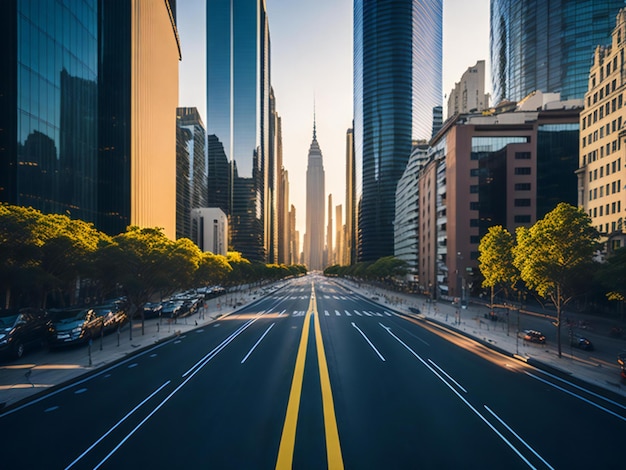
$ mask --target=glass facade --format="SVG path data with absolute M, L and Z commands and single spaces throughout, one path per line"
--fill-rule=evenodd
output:
M 21 0 L 4 2 L 2 18 L 0 22 L 0 60 L 3 66 L 0 82 L 0 185 L 0 201 L 26 206 L 31 206 L 46 213 L 61 213 L 95 223 L 98 209 L 96 184 L 98 171 L 97 117 L 98 113 L 97 90 L 98 63 L 97 58 L 97 0 L 78 0 L 70 7 L 66 2 Z
M 360 196 L 358 229 L 359 233 L 358 260 L 369 261 L 394 254 L 393 226 L 395 207 L 394 197 L 397 183 L 404 171 L 411 151 L 413 139 L 428 139 L 432 134 L 433 108 L 441 105 L 442 21 L 442 0 L 408 0 L 389 2 L 379 2 L 371 0 L 354 0 L 354 124 L 355 155 Z
M 240 252 L 249 260 L 265 261 L 264 212 L 269 136 L 269 34 L 264 2 L 260 0 L 207 0 L 207 132 L 214 142 L 208 146 L 209 170 L 209 185 L 229 190 L 226 209 L 220 205 L 224 203 L 223 194 L 209 194 L 209 206 L 221 207 L 230 216 L 230 248 Z M 224 154 L 230 163 L 227 173 L 211 174 L 211 170 L 227 170 L 220 162 Z M 222 150 L 215 144 L 219 140 Z
M 534 90 L 546 92 L 561 92 L 561 99 L 582 99 L 587 89 L 587 81 L 596 45 L 608 44 L 618 11 L 624 4 L 623 0 L 551 0 L 547 1 L 525 0 L 491 0 L 490 15 L 490 46 L 492 86 L 495 104 L 505 99 L 519 101 Z
M 548 124 L 539 124 L 537 130 L 537 220 L 541 219 L 561 202 L 565 202 L 574 206 L 578 205 L 577 194 L 577 177 L 575 172 L 578 168 L 579 138 L 579 122 L 574 123 Z

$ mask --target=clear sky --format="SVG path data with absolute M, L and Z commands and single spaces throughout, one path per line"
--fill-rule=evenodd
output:
M 353 0 L 266 0 L 271 40 L 271 80 L 275 93 L 278 113 L 282 118 L 284 167 L 289 171 L 290 201 L 297 209 L 297 227 L 302 238 L 305 230 L 306 186 L 306 171 L 308 151 L 312 138 L 314 100 L 317 119 L 317 138 L 323 154 L 326 179 L 326 191 L 333 194 L 333 205 L 344 204 L 345 192 L 345 135 L 352 122 L 352 31 L 352 14 Z M 466 69 L 478 60 L 485 60 L 488 68 L 489 14 L 489 0 L 444 0 L 443 92 L 447 95 Z M 180 106 L 197 107 L 206 121 L 205 62 L 205 0 L 178 0 L 178 24 L 182 50 L 182 61 L 180 65 Z M 490 91 L 490 76 L 485 87 Z M 442 96 L 442 103 L 445 107 L 447 99 Z

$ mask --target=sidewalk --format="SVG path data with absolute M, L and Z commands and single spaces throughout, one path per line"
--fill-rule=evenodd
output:
M 493 322 L 483 317 L 487 307 L 471 305 L 465 310 L 446 301 L 429 303 L 424 296 L 414 295 L 385 290 L 379 287 L 356 283 L 345 279 L 336 279 L 345 286 L 370 299 L 378 297 L 376 301 L 405 314 L 429 321 L 457 331 L 507 355 L 542 368 L 557 370 L 626 397 L 626 384 L 620 381 L 620 368 L 615 359 L 611 362 L 598 356 L 593 350 L 589 352 L 570 348 L 566 334 L 562 335 L 564 339 L 561 358 L 559 358 L 556 345 L 549 341 L 545 344 L 528 343 L 517 336 L 516 326 L 505 322 Z M 410 307 L 419 309 L 421 313 L 417 314 L 410 311 Z
M 51 351 L 43 349 L 29 352 L 20 360 L 3 360 L 0 364 L 0 414 L 6 406 L 14 405 L 34 395 L 75 380 L 108 365 L 124 359 L 140 350 L 147 349 L 161 342 L 173 339 L 193 329 L 207 325 L 224 315 L 228 315 L 262 297 L 264 289 L 275 289 L 282 285 L 280 281 L 273 285 L 230 293 L 206 301 L 206 309 L 200 309 L 191 316 L 180 318 L 173 322 L 168 319 L 151 319 L 145 321 L 143 335 L 140 320 L 133 320 L 133 332 L 131 341 L 129 324 L 125 325 L 118 334 L 114 333 L 92 341 L 91 345 L 82 345 Z

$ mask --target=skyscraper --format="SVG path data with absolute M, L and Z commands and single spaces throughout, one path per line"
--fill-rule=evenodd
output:
M 177 30 L 170 0 L 159 2 L 147 0 L 90 0 L 33 2 L 9 0 L 3 2 L 0 23 L 0 62 L 4 66 L 0 78 L 0 201 L 33 207 L 47 213 L 62 213 L 94 223 L 98 229 L 114 235 L 125 230 L 128 225 L 163 227 L 168 237 L 175 237 L 175 111 L 178 100 L 178 62 L 180 55 Z
M 533 91 L 560 92 L 562 99 L 582 99 L 587 89 L 587 81 L 595 47 L 599 44 L 608 44 L 617 13 L 624 4 L 624 0 L 605 0 L 601 1 L 585 0 L 551 0 L 538 2 L 534 0 L 491 0 L 490 13 L 490 45 L 492 86 L 495 105 L 504 99 L 519 101 Z
M 395 205 L 394 198 L 397 183 L 404 171 L 412 148 L 412 140 L 431 138 L 434 107 L 441 106 L 442 44 L 442 0 L 401 0 L 390 2 L 381 2 L 373 0 L 354 0 L 354 124 L 355 158 L 360 170 L 357 174 L 361 187 L 359 214 L 359 261 L 369 261 L 393 254 L 394 239 L 393 226 Z
M 325 175 L 322 154 L 316 136 L 316 129 L 314 121 L 313 132 L 313 138 L 308 155 L 308 162 L 306 178 L 306 232 L 304 240 L 305 245 L 304 249 L 305 263 L 309 270 L 322 270 L 324 267 L 324 258 L 325 236 L 324 232 L 325 222 Z
M 209 160 L 209 206 L 221 207 L 228 214 L 230 221 L 230 247 L 251 261 L 265 261 L 268 240 L 265 235 L 268 185 L 270 107 L 269 100 L 270 92 L 269 57 L 270 49 L 269 30 L 264 0 L 208 0 L 206 9 L 207 29 L 207 130 L 209 136 L 208 156 Z M 219 188 L 220 192 L 212 193 L 211 188 Z M 226 198 L 223 191 L 228 191 Z
M 345 233 L 344 247 L 346 254 L 344 261 L 344 265 L 350 265 L 356 262 L 357 258 L 357 210 L 356 187 L 356 167 L 354 153 L 354 146 L 353 129 L 349 128 L 346 132 L 346 180 L 345 184 L 346 188 L 345 201 L 346 208 L 345 211 L 346 228 Z
M 177 108 L 177 211 L 176 215 L 177 221 L 177 238 L 184 237 L 193 239 L 192 235 L 197 232 L 197 227 L 193 227 L 194 221 L 191 216 L 191 209 L 207 207 L 207 193 L 206 132 L 202 120 L 197 108 Z

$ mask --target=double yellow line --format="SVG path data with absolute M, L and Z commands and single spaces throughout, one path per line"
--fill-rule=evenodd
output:
M 314 285 L 312 291 L 308 310 L 304 320 L 304 324 L 297 355 L 295 368 L 279 450 L 276 466 L 276 470 L 291 469 L 293 460 L 298 414 L 302 389 L 306 353 L 308 342 L 311 315 L 314 317 L 314 328 L 321 386 L 328 469 L 344 469 L 337 426 L 326 358 L 324 350 L 319 318 L 317 311 Z

